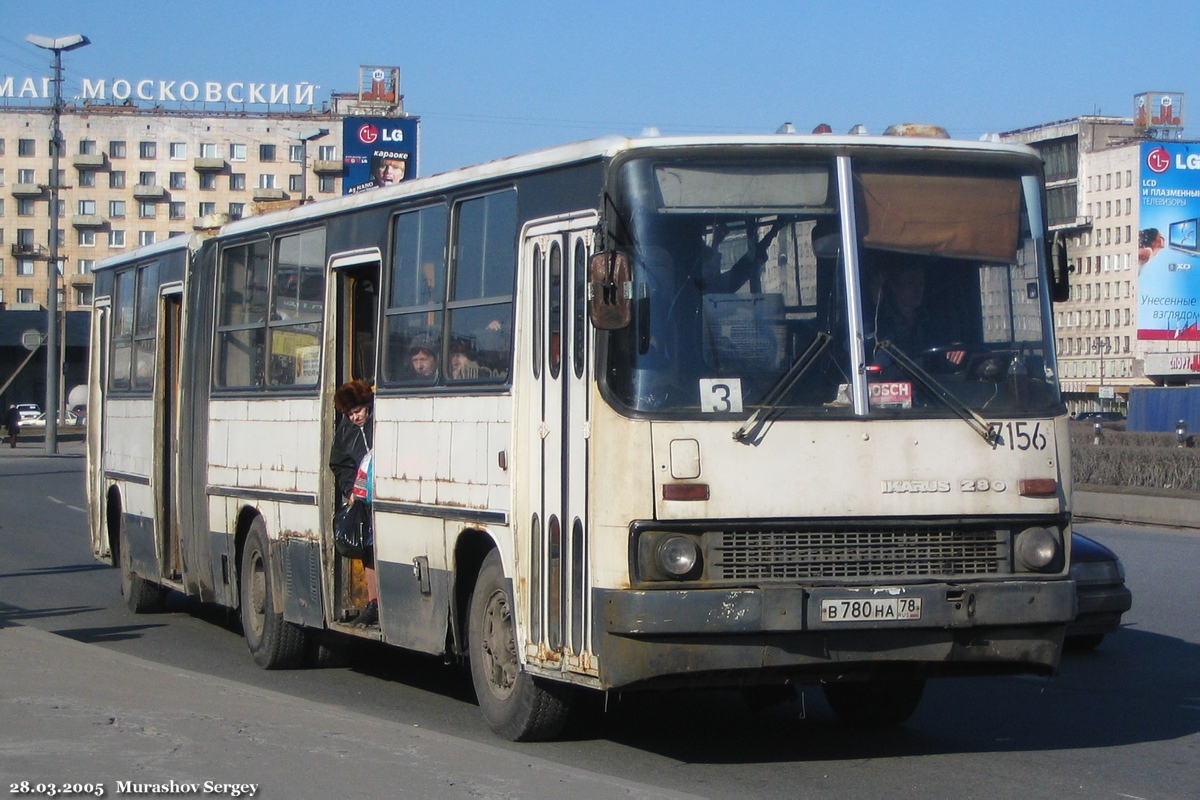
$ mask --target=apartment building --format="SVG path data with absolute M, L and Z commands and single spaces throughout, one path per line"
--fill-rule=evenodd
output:
M 62 149 L 59 159 L 59 207 L 51 210 L 50 181 L 53 119 L 50 101 L 17 97 L 0 95 L 0 135 L 0 309 L 39 310 L 48 300 L 51 213 L 58 216 L 59 304 L 65 310 L 88 309 L 92 295 L 92 268 L 105 257 L 173 236 L 216 227 L 229 220 L 342 194 L 352 159 L 346 160 L 346 121 L 353 117 L 386 118 L 405 117 L 396 68 L 362 67 L 357 92 L 334 93 L 318 106 L 257 107 L 243 103 L 176 103 L 174 107 L 113 97 L 68 102 L 61 115 Z
M 1200 301 L 1190 279 L 1193 260 L 1200 275 L 1200 250 L 1183 243 L 1177 224 L 1200 216 L 1187 208 L 1194 201 L 1200 209 L 1200 168 L 1193 179 L 1186 157 L 1200 145 L 1182 138 L 1182 96 L 1175 93 L 1146 93 L 1135 98 L 1135 117 L 1083 116 L 1004 133 L 1003 140 L 1028 144 L 1041 152 L 1046 163 L 1048 215 L 1052 232 L 1066 238 L 1071 270 L 1071 299 L 1054 307 L 1060 381 L 1071 410 L 1124 409 L 1131 386 L 1200 382 L 1200 332 L 1183 311 Z M 1168 95 L 1173 116 L 1160 115 L 1158 95 Z M 1154 113 L 1143 112 L 1154 102 Z

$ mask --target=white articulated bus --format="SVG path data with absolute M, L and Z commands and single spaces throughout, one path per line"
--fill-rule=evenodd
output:
M 355 636 L 469 661 L 481 709 L 495 731 L 514 740 L 555 736 L 577 691 L 694 686 L 781 687 L 820 682 L 838 716 L 861 723 L 900 723 L 916 708 L 927 677 L 1056 671 L 1065 625 L 1075 614 L 1074 584 L 1068 579 L 1071 479 L 1065 409 L 1058 390 L 1050 307 L 1065 287 L 1065 269 L 1051 269 L 1039 157 L 1022 146 L 896 136 L 781 136 L 607 139 L 569 145 L 228 224 L 211 238 L 180 237 L 105 261 L 96 272 L 88 455 L 94 555 L 118 565 L 133 610 L 151 610 L 171 588 L 239 611 L 253 659 L 266 669 L 300 665 L 315 644 Z M 351 378 L 374 385 L 374 524 L 379 624 L 353 624 L 366 599 L 362 562 L 340 558 L 331 541 L 336 489 L 327 461 L 336 421 L 332 391 Z M 431 376 L 413 371 L 413 349 L 425 348 L 439 363 Z

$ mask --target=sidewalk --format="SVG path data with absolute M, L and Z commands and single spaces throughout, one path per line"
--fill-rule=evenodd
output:
M 26 626 L 5 624 L 0 606 L 0 775 L 6 783 L 102 783 L 105 797 L 135 792 L 117 783 L 160 784 L 142 796 L 165 797 L 234 795 L 232 787 L 240 787 L 241 797 L 547 797 L 558 796 L 664 798 L 684 795 L 523 755 L 520 745 L 492 746 L 137 658 Z M 204 783 L 228 785 L 223 792 Z

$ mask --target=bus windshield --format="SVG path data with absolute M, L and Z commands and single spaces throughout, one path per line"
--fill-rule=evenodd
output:
M 868 416 L 950 416 L 965 409 L 982 417 L 1055 414 L 1062 410 L 1053 359 L 1037 176 L 1009 167 L 906 158 L 854 158 L 849 186 L 840 186 L 834 158 L 713 160 L 700 158 L 631 159 L 618 168 L 615 229 L 634 262 L 632 324 L 609 335 L 605 379 L 610 399 L 630 412 L 665 417 L 744 418 L 768 403 L 779 414 L 802 417 L 853 417 L 855 381 L 865 384 Z M 853 253 L 847 253 L 842 208 L 854 208 Z M 856 334 L 864 344 L 860 361 L 849 344 Z

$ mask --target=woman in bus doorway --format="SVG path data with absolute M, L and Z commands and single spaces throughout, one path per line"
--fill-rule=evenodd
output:
M 373 444 L 372 415 L 374 395 L 372 387 L 364 381 L 354 380 L 339 386 L 334 395 L 334 406 L 342 416 L 335 431 L 329 461 L 337 486 L 339 503 L 365 502 L 355 497 L 355 482 L 364 459 L 371 452 Z M 365 627 L 378 624 L 378 596 L 373 558 L 369 555 L 363 561 L 368 603 L 356 619 L 356 624 Z

